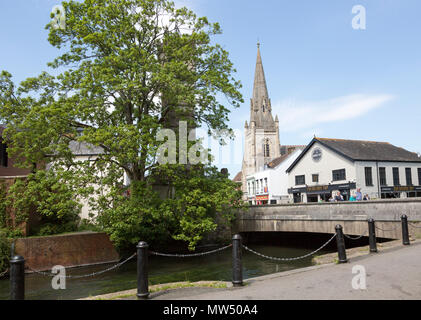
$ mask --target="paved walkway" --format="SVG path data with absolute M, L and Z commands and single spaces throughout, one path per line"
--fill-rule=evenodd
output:
M 318 266 L 265 276 L 249 280 L 249 285 L 239 288 L 204 290 L 195 291 L 193 287 L 187 290 L 182 289 L 153 297 L 153 299 L 167 299 L 228 300 L 245 300 L 249 299 L 258 300 L 268 300 L 291 299 L 297 300 L 314 299 L 329 300 L 356 299 L 360 300 L 369 299 L 421 299 L 421 242 L 413 245 L 391 249 L 380 253 L 355 258 L 346 264 L 334 265 L 334 264 Z M 357 265 L 363 266 L 366 271 L 366 290 L 355 290 L 352 286 L 352 280 L 357 274 L 352 273 L 353 267 Z

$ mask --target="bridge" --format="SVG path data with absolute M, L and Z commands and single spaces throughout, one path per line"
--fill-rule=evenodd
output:
M 239 213 L 237 219 L 237 229 L 239 233 L 254 232 L 298 232 L 321 233 L 334 233 L 335 227 L 338 224 L 342 225 L 345 234 L 359 236 L 367 232 L 367 220 L 373 218 L 376 222 L 376 236 L 380 238 L 401 239 L 401 216 L 405 213 L 408 217 L 408 221 L 413 223 L 421 221 L 421 198 L 408 198 L 406 199 L 387 199 L 355 202 L 313 203 L 255 206 L 251 206 L 249 210 Z

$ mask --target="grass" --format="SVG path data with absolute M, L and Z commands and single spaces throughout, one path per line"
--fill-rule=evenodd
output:
M 209 282 L 210 281 L 196 282 L 191 282 L 180 282 L 164 284 L 160 284 L 154 285 L 149 287 L 149 292 L 154 293 L 167 290 L 195 287 L 203 287 L 221 289 L 228 287 L 226 282 L 213 281 Z M 114 295 L 109 296 L 109 295 L 94 297 L 89 297 L 95 300 L 112 300 L 130 298 L 136 298 L 136 289 L 134 289 L 129 291 L 131 292 L 120 294 L 117 293 Z

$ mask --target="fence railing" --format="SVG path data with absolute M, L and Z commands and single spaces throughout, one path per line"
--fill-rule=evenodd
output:
M 137 295 L 138 299 L 146 299 L 149 297 L 148 276 L 148 258 L 150 254 L 153 255 L 174 258 L 180 258 L 204 256 L 217 253 L 232 247 L 232 282 L 234 287 L 239 287 L 243 285 L 242 249 L 263 258 L 272 260 L 289 262 L 307 258 L 317 253 L 325 247 L 336 238 L 338 258 L 338 263 L 344 263 L 348 262 L 345 245 L 345 238 L 352 240 L 357 240 L 362 238 L 368 233 L 369 244 L 370 252 L 377 252 L 376 229 L 385 232 L 397 231 L 399 225 L 392 229 L 387 230 L 377 227 L 373 219 L 368 220 L 368 229 L 361 236 L 354 237 L 344 234 L 342 225 L 335 226 L 335 231 L 332 237 L 317 249 L 305 255 L 296 257 L 271 257 L 258 252 L 250 248 L 243 244 L 241 235 L 237 234 L 233 236 L 232 243 L 217 249 L 199 253 L 187 254 L 177 254 L 161 253 L 149 250 L 149 245 L 142 241 L 138 243 L 136 252 L 125 260 L 103 270 L 85 275 L 69 275 L 65 278 L 80 278 L 91 277 L 116 269 L 137 256 Z M 22 256 L 14 255 L 10 261 L 9 276 L 10 274 L 10 300 L 23 300 L 25 297 L 25 260 Z M 404 245 L 410 245 L 407 215 L 402 215 L 401 220 L 402 241 Z M 55 276 L 55 274 L 34 270 L 30 266 L 26 266 L 29 270 L 45 276 Z M 421 228 L 421 226 L 410 224 L 413 228 Z

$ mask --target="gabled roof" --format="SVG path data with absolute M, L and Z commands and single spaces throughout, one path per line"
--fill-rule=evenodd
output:
M 91 144 L 83 142 L 74 141 L 70 141 L 69 144 L 69 148 L 74 156 L 96 156 L 101 154 L 105 152 L 104 151 L 103 148 L 95 146 Z
M 240 173 L 239 171 L 235 177 L 234 177 L 233 181 L 236 182 L 242 182 L 242 171 L 240 171 Z
M 284 154 L 279 157 L 274 159 L 270 162 L 269 162 L 267 166 L 272 169 L 276 168 L 277 167 L 290 157 L 292 154 L 299 150 L 301 151 L 303 150 L 305 146 L 294 146 L 293 150 L 290 152 L 286 154 Z
M 290 156 L 290 154 L 285 154 L 281 156 L 272 160 L 272 161 L 267 164 L 268 167 L 271 168 L 276 168 L 278 166 Z
M 306 145 L 280 145 L 280 151 L 281 155 L 288 154 L 286 153 L 291 153 L 296 151 L 296 149 L 304 150 L 306 147 Z
M 347 159 L 351 161 L 372 161 L 395 162 L 417 162 L 421 163 L 421 159 L 417 154 L 391 144 L 387 142 L 364 141 L 358 140 L 332 139 L 315 137 L 307 146 L 301 154 L 292 164 L 287 170 L 289 173 L 313 145 L 317 142 Z

